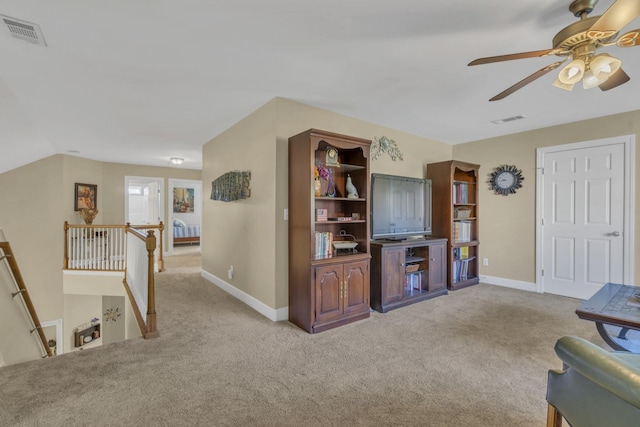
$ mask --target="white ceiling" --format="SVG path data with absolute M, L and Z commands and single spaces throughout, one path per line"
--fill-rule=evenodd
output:
M 169 166 L 169 156 L 185 157 L 184 168 L 201 169 L 201 146 L 275 96 L 279 96 L 450 144 L 475 140 L 640 109 L 640 49 L 601 48 L 621 59 L 631 82 L 610 91 L 575 89 L 570 93 L 551 86 L 557 71 L 550 73 L 503 100 L 489 103 L 488 99 L 541 68 L 557 60 L 555 56 L 468 67 L 467 62 L 479 57 L 551 48 L 551 40 L 558 31 L 576 20 L 568 10 L 569 0 L 421 0 L 110 0 L 0 0 L 0 14 L 40 25 L 47 44 L 45 48 L 12 38 L 4 26 L 0 30 L 0 173 L 58 152 L 111 162 Z M 528 118 L 496 126 L 490 121 L 522 114 Z M 602 14 L 614 0 L 600 0 L 592 16 Z M 638 17 L 623 30 L 640 28 Z

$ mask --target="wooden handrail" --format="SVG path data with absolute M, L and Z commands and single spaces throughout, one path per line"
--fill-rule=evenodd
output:
M 147 253 L 147 304 L 146 321 L 142 318 L 142 314 L 128 283 L 126 274 L 123 282 L 133 308 L 142 334 L 144 338 L 154 338 L 160 336 L 157 327 L 157 322 L 155 306 L 155 296 L 154 261 L 155 257 L 154 253 L 157 245 L 156 238 L 153 230 L 147 230 L 146 235 L 135 226 L 128 224 L 125 227 L 125 231 L 135 237 L 145 242 L 145 246 Z
M 9 242 L 3 241 L 5 242 L 0 242 L 0 248 L 3 252 L 15 281 L 18 288 L 18 292 L 22 297 L 30 317 L 34 325 L 34 330 L 38 332 L 39 338 L 48 356 L 51 357 L 54 355 L 52 350 L 49 345 L 36 312 L 35 308 L 29 295 L 27 288 L 10 245 Z
M 130 226 L 139 230 L 158 229 L 159 231 L 159 238 L 158 236 L 159 242 L 158 267 L 158 271 L 161 272 L 165 271 L 164 265 L 163 250 L 163 233 L 165 228 L 163 223 L 161 220 L 158 224 L 136 225 Z

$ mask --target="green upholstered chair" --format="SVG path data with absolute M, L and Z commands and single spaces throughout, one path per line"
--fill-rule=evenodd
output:
M 555 351 L 563 363 L 564 368 L 560 371 L 550 370 L 548 376 L 547 392 L 548 410 L 547 427 L 561 427 L 563 418 L 573 427 L 592 427 L 640 426 L 640 354 L 625 352 L 611 352 L 578 337 L 567 336 L 558 340 L 555 346 Z

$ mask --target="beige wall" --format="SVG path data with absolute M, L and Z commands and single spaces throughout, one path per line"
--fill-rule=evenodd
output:
M 453 158 L 480 164 L 480 182 L 488 181 L 489 175 L 495 167 L 505 164 L 515 165 L 522 170 L 525 178 L 523 186 L 515 195 L 503 196 L 495 195 L 489 188 L 488 184 L 480 187 L 480 256 L 489 258 L 489 266 L 485 267 L 481 266 L 480 273 L 484 275 L 535 283 L 535 245 L 536 149 L 538 148 L 632 134 L 636 135 L 640 134 L 640 111 L 627 113 L 558 126 L 453 146 Z M 637 211 L 635 217 L 635 254 L 639 253 L 640 237 L 640 225 Z M 640 273 L 640 262 L 636 255 L 634 268 L 636 284 Z M 635 149 L 635 164 L 637 169 L 640 159 L 640 150 Z M 640 200 L 640 186 L 635 185 L 635 200 Z
M 276 307 L 274 280 L 275 276 L 276 255 L 274 242 L 276 237 L 275 229 L 276 215 L 274 204 L 276 191 L 275 104 L 271 103 L 250 115 L 203 146 L 203 209 L 201 245 L 203 270 L 226 281 L 239 290 L 254 297 L 270 307 Z M 230 171 L 251 171 L 251 195 L 248 199 L 230 202 L 210 200 L 211 181 Z M 234 279 L 228 279 L 227 271 L 232 264 L 234 269 Z
M 203 269 L 274 309 L 288 306 L 288 258 L 287 223 L 284 219 L 284 210 L 287 206 L 288 137 L 312 128 L 370 139 L 384 135 L 395 140 L 404 154 L 404 161 L 393 162 L 386 154 L 372 164 L 372 172 L 419 177 L 424 177 L 425 163 L 451 159 L 452 147 L 438 142 L 281 98 L 275 98 L 264 106 L 206 144 L 203 150 L 203 178 L 204 186 L 203 229 L 204 241 L 202 245 Z M 210 181 L 231 170 L 252 170 L 251 199 L 228 203 L 209 200 Z M 227 280 L 227 271 L 230 265 L 234 265 L 235 277 Z

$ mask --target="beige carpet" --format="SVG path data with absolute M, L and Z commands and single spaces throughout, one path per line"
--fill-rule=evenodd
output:
M 543 426 L 546 419 L 546 370 L 561 367 L 553 351 L 554 342 L 563 335 L 579 335 L 603 346 L 592 323 L 578 319 L 574 313 L 580 302 L 569 298 L 537 294 L 482 284 L 384 314 L 372 313 L 372 318 L 312 336 L 286 322 L 273 323 L 200 277 L 200 259 L 197 249 L 185 250 L 186 254 L 167 258 L 167 272 L 157 275 L 158 321 L 161 337 L 151 340 L 136 339 L 0 369 L 0 426 L 154 426 L 350 426 Z

